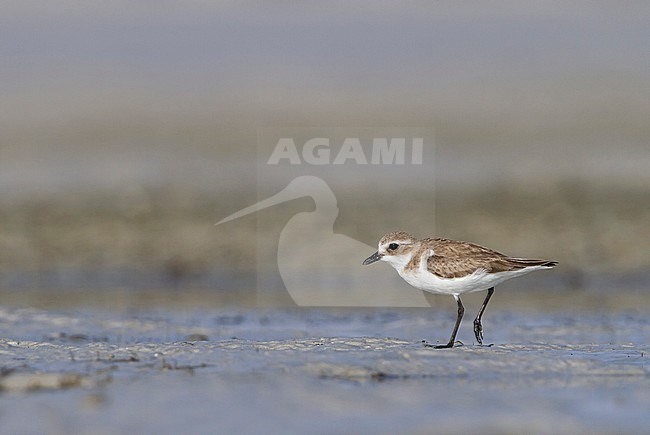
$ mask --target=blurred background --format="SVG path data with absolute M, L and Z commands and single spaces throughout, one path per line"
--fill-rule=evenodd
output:
M 308 197 L 217 228 L 214 223 L 258 200 L 258 129 L 265 127 L 418 126 L 435 130 L 434 186 L 409 172 L 370 187 L 362 182 L 334 185 L 340 211 L 334 230 L 373 246 L 387 230 L 405 229 L 421 237 L 434 235 L 473 241 L 513 255 L 555 259 L 561 267 L 511 287 L 540 291 L 540 297 L 519 298 L 519 303 L 535 304 L 550 294 L 558 307 L 571 303 L 636 307 L 649 301 L 650 223 L 650 5 L 639 2 L 571 2 L 502 2 L 488 7 L 478 2 L 417 2 L 404 5 L 384 1 L 296 5 L 285 2 L 3 2 L 0 25 L 0 304 L 62 307 L 89 305 L 118 309 L 147 306 L 256 306 L 257 272 L 278 266 L 260 263 L 256 250 L 259 239 L 275 241 L 286 222 L 296 213 L 314 209 Z

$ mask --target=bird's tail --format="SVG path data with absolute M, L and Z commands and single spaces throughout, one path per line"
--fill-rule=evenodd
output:
M 557 261 L 541 260 L 536 259 L 532 259 L 514 258 L 510 257 L 506 260 L 514 265 L 521 267 L 541 266 L 542 267 L 551 268 L 555 267 L 558 263 Z

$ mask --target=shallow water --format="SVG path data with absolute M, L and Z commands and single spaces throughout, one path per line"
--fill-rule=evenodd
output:
M 444 309 L 308 310 L 137 311 L 133 312 L 90 311 L 60 312 L 2 308 L 0 316 L 0 348 L 0 433 L 51 433 L 202 432 L 215 431 L 309 433 L 362 432 L 384 433 L 483 432 L 639 433 L 650 428 L 650 370 L 648 364 L 650 324 L 641 312 L 567 314 L 562 312 L 523 314 L 496 310 L 484 319 L 485 340 L 493 346 L 479 347 L 472 342 L 471 321 L 462 325 L 459 338 L 465 344 L 453 349 L 438 350 L 422 347 L 421 339 L 445 342 L 454 320 Z

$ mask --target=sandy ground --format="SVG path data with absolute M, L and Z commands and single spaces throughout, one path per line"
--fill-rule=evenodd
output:
M 642 311 L 592 313 L 544 312 L 521 314 L 495 308 L 484 317 L 485 340 L 493 346 L 479 347 L 472 342 L 471 322 L 465 322 L 458 337 L 465 344 L 449 351 L 424 348 L 420 340 L 445 341 L 452 325 L 452 314 L 443 309 L 299 310 L 141 311 L 128 312 L 90 311 L 59 312 L 20 308 L 1 308 L 0 313 L 0 409 L 0 433 L 204 433 L 208 432 L 357 433 L 505 432 L 566 433 L 640 433 L 650 429 L 650 370 L 648 366 L 650 324 Z

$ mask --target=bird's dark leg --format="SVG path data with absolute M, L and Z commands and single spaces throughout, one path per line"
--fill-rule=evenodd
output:
M 483 337 L 481 319 L 485 309 L 494 291 L 494 287 L 488 288 L 488 292 L 478 313 L 474 321 L 474 330 L 475 336 L 480 346 L 482 343 Z
M 455 340 L 462 318 L 464 314 L 464 307 L 461 301 L 459 296 L 454 296 L 457 302 L 458 309 L 457 312 L 457 317 L 455 325 L 450 339 L 448 343 L 443 345 L 432 346 L 437 349 L 446 348 L 452 348 L 455 342 Z

